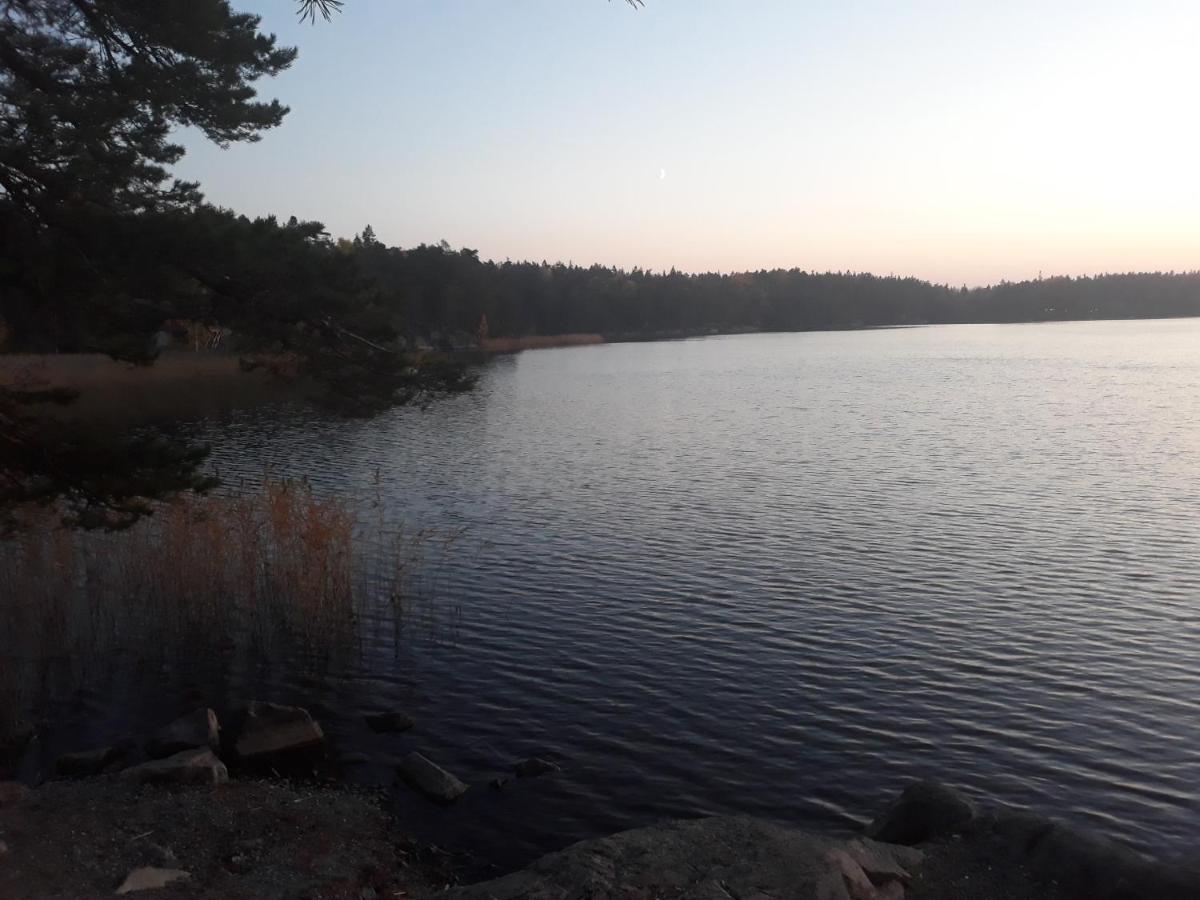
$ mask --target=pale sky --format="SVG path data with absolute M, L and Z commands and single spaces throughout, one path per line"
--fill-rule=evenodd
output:
M 331 24 L 298 25 L 292 0 L 233 0 L 233 7 L 262 13 L 265 27 L 301 50 L 292 70 L 260 88 L 293 107 L 284 124 L 259 143 L 221 150 L 193 139 L 178 174 L 200 180 L 210 200 L 242 212 L 319 219 L 337 236 L 351 236 L 369 222 L 383 242 L 405 246 L 439 241 L 478 249 L 481 256 L 699 271 L 792 267 L 904 274 L 960 285 L 1059 274 L 1200 268 L 1200 3 L 1158 0 L 851 2 L 788 0 L 649 0 L 638 12 L 617 0 L 350 0 Z

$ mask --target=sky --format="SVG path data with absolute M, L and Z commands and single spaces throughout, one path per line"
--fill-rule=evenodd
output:
M 258 86 L 292 108 L 284 123 L 259 142 L 220 149 L 189 133 L 178 175 L 200 181 L 210 201 L 245 213 L 321 220 L 334 236 L 351 236 L 370 223 L 381 241 L 401 247 L 446 240 L 488 258 L 723 272 L 779 267 L 910 275 L 959 286 L 1071 273 L 1200 269 L 1200 3 L 1156 0 L 889 2 L 777 0 L 648 0 L 638 11 L 617 0 L 349 0 L 331 23 L 299 24 L 292 0 L 232 0 L 301 53 L 289 71 Z

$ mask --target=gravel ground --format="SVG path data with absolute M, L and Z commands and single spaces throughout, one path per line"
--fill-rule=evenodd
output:
M 188 871 L 190 878 L 143 895 L 158 898 L 261 898 L 363 900 L 417 896 L 436 892 L 456 880 L 450 855 L 408 840 L 394 829 L 375 795 L 337 787 L 300 786 L 278 781 L 236 781 L 212 787 L 129 786 L 106 777 L 77 782 L 50 782 L 30 794 L 26 799 L 0 811 L 0 875 L 0 898 L 109 898 L 133 868 L 151 866 Z

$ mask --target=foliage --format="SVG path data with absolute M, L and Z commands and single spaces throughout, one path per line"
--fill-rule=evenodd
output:
M 246 219 L 203 204 L 197 185 L 169 180 L 169 168 L 184 151 L 170 140 L 172 128 L 193 127 L 218 144 L 255 140 L 288 112 L 279 102 L 257 100 L 255 82 L 288 68 L 297 54 L 259 31 L 259 17 L 233 11 L 225 0 L 2 0 L 0 12 L 0 320 L 41 349 L 98 351 L 148 365 L 156 353 L 149 339 L 165 320 L 183 318 L 237 329 L 258 360 L 318 381 L 329 404 L 351 414 L 372 413 L 396 402 L 419 402 L 470 386 L 470 378 L 454 367 L 423 364 L 388 349 L 393 325 L 373 309 L 371 293 L 351 264 L 335 251 L 319 224 Z M 0 516 L 18 503 L 64 497 L 73 523 L 123 526 L 149 507 L 150 500 L 181 488 L 205 487 L 197 472 L 203 454 L 148 434 L 111 436 L 79 431 L 31 411 L 35 402 L 49 398 L 0 389 Z
M 595 265 L 588 267 L 546 263 L 481 261 L 474 249 L 453 250 L 443 243 L 406 249 L 388 247 L 365 234 L 341 245 L 344 253 L 354 259 L 397 329 L 423 334 L 458 332 L 475 335 L 484 316 L 491 337 L 591 333 L 626 339 L 748 330 L 784 331 L 943 323 L 1200 316 L 1200 272 L 1119 274 L 1088 277 L 1056 277 L 970 289 L 939 285 L 913 278 L 784 269 L 730 274 L 632 271 Z

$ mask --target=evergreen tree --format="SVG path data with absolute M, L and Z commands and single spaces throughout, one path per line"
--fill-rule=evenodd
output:
M 184 152 L 169 139 L 173 127 L 192 126 L 219 144 L 256 140 L 288 112 L 279 102 L 258 100 L 254 83 L 289 67 L 297 53 L 259 30 L 259 17 L 234 11 L 224 0 L 0 0 L 0 296 L 0 316 L 19 333 L 53 328 L 60 349 L 99 351 L 141 364 L 153 362 L 150 335 L 169 317 L 218 322 L 250 337 L 263 351 L 296 359 L 303 373 L 320 381 L 331 404 L 349 412 L 372 412 L 394 402 L 416 402 L 470 385 L 463 371 L 447 366 L 416 367 L 387 348 L 394 329 L 372 310 L 370 291 L 316 223 L 250 221 L 204 205 L 197 185 L 171 179 L 169 168 Z M 68 400 L 61 392 L 0 390 L 0 513 L 26 501 L 66 500 L 76 522 L 127 525 L 166 492 L 209 485 L 197 472 L 203 454 L 150 434 L 105 441 L 34 414 L 38 405 Z M 322 15 L 340 4 L 319 4 Z

